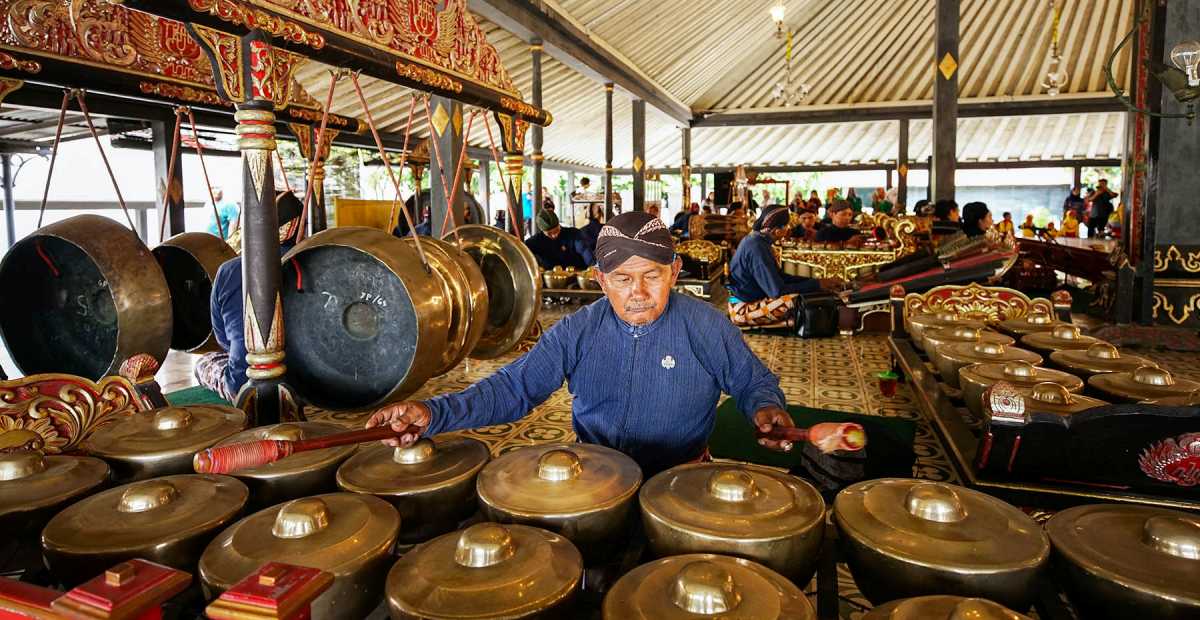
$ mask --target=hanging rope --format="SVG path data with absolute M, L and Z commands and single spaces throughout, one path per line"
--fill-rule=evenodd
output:
M 506 203 L 510 220 L 510 227 L 514 235 L 518 237 L 522 236 L 517 229 L 517 222 L 514 209 L 514 194 L 517 192 L 510 193 L 508 190 L 508 183 L 498 154 L 490 124 L 485 122 L 485 126 L 487 130 L 490 151 L 497 167 L 502 184 L 505 188 Z
M 57 153 L 60 145 L 62 129 L 65 123 L 65 117 L 69 102 L 72 95 L 72 91 L 68 89 L 64 93 L 60 108 L 60 111 L 50 158 L 49 168 L 45 184 L 39 212 L 37 228 L 41 229 L 44 214 L 47 203 L 48 195 L 55 166 Z
M 382 140 L 379 134 L 359 82 L 357 72 L 350 74 L 353 85 L 377 147 L 379 154 L 394 188 L 397 198 L 400 194 L 400 185 L 388 160 Z M 431 273 L 431 268 L 426 258 L 419 238 L 407 209 L 401 209 L 416 247 L 419 257 L 426 272 Z M 405 150 L 402 155 L 401 166 L 407 154 L 408 134 L 411 129 L 411 114 L 408 128 L 406 129 Z
M 437 142 L 432 122 L 432 115 L 429 100 L 425 99 L 424 104 L 429 132 L 429 137 L 438 166 L 442 172 L 439 176 L 440 183 L 443 189 L 443 195 L 448 197 L 447 208 L 441 230 L 445 230 L 449 223 L 453 207 L 459 188 L 460 177 L 466 152 L 467 143 L 466 136 L 470 134 L 471 125 L 477 112 L 472 112 L 469 119 L 453 181 L 453 189 L 447 186 L 445 172 L 446 168 L 440 152 L 440 147 Z M 457 241 L 460 237 L 456 227 L 454 232 Z
M 405 130 L 405 137 L 399 167 L 402 176 L 409 152 L 409 140 L 411 135 L 411 131 L 413 116 L 415 109 L 416 98 L 415 94 L 410 94 L 410 106 L 407 118 Z M 389 213 L 389 223 L 396 222 L 396 210 L 399 203 L 400 195 L 398 187 L 394 194 Z M 414 183 L 418 195 L 420 192 L 420 179 L 414 179 Z M 384 165 L 389 167 L 389 175 L 390 173 L 390 163 L 385 160 Z
M 93 138 L 112 184 L 122 210 L 130 226 L 130 229 L 136 233 L 136 227 L 126 205 L 122 195 L 114 173 L 101 144 L 98 133 L 95 128 L 87 108 L 85 100 L 85 93 L 81 90 L 76 90 L 75 96 L 90 132 Z
M 318 159 L 321 157 L 322 144 L 327 126 L 331 106 L 337 83 L 341 77 L 341 70 L 330 70 L 330 81 L 326 99 L 319 125 L 319 129 L 312 142 L 312 155 L 307 170 L 307 180 L 300 225 L 296 238 L 297 243 L 305 238 L 308 227 L 308 217 L 311 203 L 315 198 L 314 184 L 313 179 Z
M 162 211 L 163 216 L 160 220 L 159 242 L 164 241 L 166 223 L 168 219 L 172 185 L 176 174 L 176 162 L 178 161 L 181 138 L 181 131 L 183 107 L 177 107 L 175 111 L 176 118 L 175 123 L 167 175 L 163 195 Z M 220 227 L 220 221 L 219 216 L 216 221 Z
M 285 188 L 289 193 L 293 192 L 282 158 L 278 149 L 277 148 L 274 152 L 282 176 L 285 184 Z
M 219 233 L 223 240 L 227 237 L 220 215 L 212 184 L 209 177 L 206 166 L 203 149 L 199 136 L 193 112 L 190 108 L 185 107 L 184 109 L 188 117 L 197 155 L 201 166 L 206 187 L 208 191 Z

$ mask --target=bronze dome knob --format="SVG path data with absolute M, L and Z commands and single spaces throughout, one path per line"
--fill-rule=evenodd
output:
M 1173 515 L 1156 515 L 1146 519 L 1143 531 L 1143 539 L 1146 544 L 1159 551 L 1175 557 L 1191 560 L 1200 560 L 1200 523 L 1194 520 Z
M 956 326 L 951 332 L 953 337 L 959 339 L 971 339 L 978 340 L 983 329 L 970 326 Z
M 1160 368 L 1149 366 L 1142 366 L 1134 370 L 1133 375 L 1134 381 L 1141 384 L 1157 386 L 1170 386 L 1175 384 L 1175 380 L 1169 372 Z
M 307 434 L 301 426 L 287 423 L 277 425 L 266 433 L 265 438 L 273 440 L 299 441 L 307 438 Z
M 1120 353 L 1116 347 L 1108 343 L 1101 342 L 1091 345 L 1086 351 L 1087 358 L 1109 360 L 1120 359 Z
M 1070 324 L 1063 324 L 1054 327 L 1051 332 L 1053 338 L 1061 340 L 1076 340 L 1080 339 L 1082 335 L 1078 326 Z
M 707 488 L 710 495 L 720 500 L 728 502 L 746 502 L 759 495 L 759 490 L 753 478 L 748 472 L 737 469 L 726 469 L 714 473 L 708 480 Z
M 176 430 L 185 428 L 191 424 L 192 418 L 190 413 L 187 409 L 175 407 L 168 407 L 157 411 L 154 415 L 154 427 L 158 430 Z
M 330 522 L 329 508 L 325 501 L 316 497 L 312 497 L 294 500 L 282 506 L 277 514 L 270 532 L 277 538 L 290 539 L 304 538 L 327 528 Z
M 1005 364 L 1003 374 L 1009 377 L 1016 377 L 1025 379 L 1029 379 L 1036 376 L 1037 370 L 1033 364 L 1027 362 L 1016 361 Z
M 1066 388 L 1059 384 L 1051 382 L 1043 382 L 1037 384 L 1031 388 L 1030 398 L 1039 402 L 1060 405 L 1068 405 L 1072 403 L 1073 399 L 1070 393 Z
M 1043 311 L 1033 311 L 1026 318 L 1027 323 L 1035 325 L 1046 325 L 1054 323 L 1054 317 Z
M 118 512 L 125 513 L 141 513 L 165 506 L 179 497 L 179 490 L 169 481 L 162 479 L 152 479 L 131 484 L 123 492 L 117 505 Z
M 554 482 L 577 479 L 582 471 L 582 466 L 578 455 L 568 449 L 555 449 L 547 452 L 540 457 L 537 467 L 537 477 L 542 480 Z
M 910 514 L 925 520 L 941 523 L 952 523 L 964 520 L 968 515 L 961 499 L 955 491 L 947 485 L 931 483 L 921 483 L 913 486 L 908 492 L 905 499 L 906 507 Z
M 409 465 L 427 462 L 433 459 L 436 453 L 436 448 L 432 440 L 426 438 L 422 438 L 407 447 L 396 447 L 393 454 L 394 463 Z
M 973 351 L 981 355 L 998 357 L 1004 355 L 1007 348 L 1003 343 L 995 342 L 982 341 L 973 345 Z
M 46 467 L 45 459 L 40 452 L 32 451 L 19 451 L 0 455 L 0 481 L 10 481 L 25 478 L 45 471 Z
M 458 538 L 454 559 L 458 565 L 471 568 L 480 568 L 493 566 L 513 557 L 516 552 L 515 542 L 508 528 L 496 523 L 479 523 L 466 528 Z
M 692 614 L 709 615 L 728 613 L 739 605 L 741 597 L 733 577 L 728 570 L 713 562 L 700 560 L 688 564 L 682 568 L 673 585 L 673 599 L 676 606 Z

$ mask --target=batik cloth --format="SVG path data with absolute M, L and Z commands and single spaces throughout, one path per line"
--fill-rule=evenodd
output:
M 791 294 L 775 298 L 764 298 L 753 302 L 729 301 L 729 314 L 732 321 L 737 327 L 756 327 L 772 325 L 790 321 L 794 315 L 798 294 Z

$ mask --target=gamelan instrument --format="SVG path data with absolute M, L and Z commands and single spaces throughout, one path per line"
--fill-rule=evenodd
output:
M 305 438 L 304 428 L 289 424 L 283 428 L 276 428 L 265 434 L 266 438 L 238 443 L 230 443 L 197 452 L 193 455 L 192 464 L 196 473 L 227 474 L 267 466 L 298 453 L 335 447 L 354 446 L 361 443 L 397 438 L 407 433 L 419 434 L 421 428 L 416 426 L 409 426 L 398 432 L 387 426 L 369 429 L 328 434 Z M 301 432 L 295 433 L 296 427 Z
M 462 530 L 437 537 L 401 557 L 388 573 L 386 588 L 391 618 L 398 620 L 452 620 L 472 618 L 569 618 L 573 601 L 582 581 L 583 561 L 579 551 L 564 537 L 539 528 L 515 524 L 479 523 Z
M 182 407 L 169 407 L 143 412 L 132 412 L 119 416 L 96 430 L 81 446 L 85 452 L 106 460 L 112 468 L 115 482 L 122 483 L 174 474 L 192 473 L 193 454 L 243 430 L 246 424 L 245 412 L 232 407 L 215 405 L 193 405 Z
M 79 215 L 43 227 L 13 245 L 0 263 L 0 290 L 7 291 L 0 302 L 0 334 L 17 367 L 25 374 L 66 373 L 94 380 L 115 373 L 127 358 L 138 353 L 150 354 L 161 364 L 172 340 L 171 294 L 163 274 L 151 254 L 135 233 L 113 220 L 99 215 Z
M 43 455 L 40 451 L 22 450 L 0 454 L 0 530 L 15 538 L 28 536 L 35 537 L 50 518 L 66 505 L 99 489 L 108 479 L 110 469 L 104 461 L 90 457 Z
M 599 445 L 578 443 L 574 444 L 547 444 L 517 449 L 495 458 L 485 466 L 478 476 L 477 487 L 480 508 L 487 519 L 504 523 L 518 523 L 540 527 L 559 533 L 572 542 L 588 557 L 599 556 L 612 549 L 611 544 L 623 536 L 642 480 L 641 468 L 630 457 L 616 450 Z
M 400 514 L 402 526 L 399 539 L 404 544 L 421 542 L 456 529 L 457 525 L 475 513 L 477 506 L 475 490 L 478 474 L 490 458 L 490 452 L 485 443 L 469 438 L 436 437 L 422 438 L 407 448 L 393 448 L 382 445 L 365 447 L 338 468 L 337 481 L 340 490 L 374 495 L 390 502 Z
M 199 561 L 199 572 L 206 594 L 212 598 L 229 589 L 268 562 L 293 564 L 322 570 L 333 574 L 333 585 L 312 603 L 312 619 L 364 618 L 376 607 L 383 594 L 384 580 L 400 525 L 400 517 L 388 502 L 369 495 L 349 493 L 333 493 L 294 500 L 262 510 L 240 520 L 220 533 L 204 551 Z
M 893 601 L 876 607 L 866 613 L 861 620 L 1031 620 L 1028 616 L 1015 612 L 987 599 L 942 595 L 931 595 Z
M 1103 342 L 1096 338 L 1082 334 L 1080 328 L 1076 325 L 1064 323 L 1055 326 L 1047 332 L 1037 332 L 1023 336 L 1020 341 L 1022 346 L 1040 353 L 1047 355 L 1056 351 L 1071 350 L 1085 350 L 1094 344 Z
M 1175 377 L 1166 370 L 1153 366 L 1141 366 L 1131 371 L 1106 373 L 1094 375 L 1088 379 L 1089 387 L 1101 393 L 1114 402 L 1136 403 L 1142 401 L 1170 397 L 1185 397 L 1200 389 L 1200 382 Z
M 77 584 L 116 563 L 136 558 L 142 558 L 186 571 L 193 569 L 205 546 L 217 532 L 240 514 L 249 496 L 247 486 L 230 476 L 192 475 L 169 476 L 136 482 L 102 492 L 73 504 L 52 518 L 43 530 L 42 541 L 47 566 L 55 576 L 68 585 Z
M 761 564 L 744 559 L 712 554 L 689 554 L 665 558 L 639 566 L 619 579 L 605 597 L 603 605 L 603 619 L 608 620 L 695 620 L 699 618 L 740 618 L 760 620 L 814 620 L 817 614 L 801 589 L 792 582 Z
M 541 270 L 542 283 L 545 289 L 568 289 L 576 280 L 577 273 L 574 268 L 557 266 L 550 270 Z
M 210 292 L 221 264 L 237 256 L 232 248 L 221 238 L 205 232 L 186 232 L 174 236 L 158 245 L 151 251 L 162 271 L 170 291 L 173 322 L 171 349 L 196 353 L 217 350 L 218 346 L 212 333 Z
M 443 290 L 443 294 L 450 302 L 448 306 L 450 313 L 447 335 L 447 346 L 442 355 L 441 362 L 434 370 L 433 376 L 438 376 L 452 369 L 475 350 L 486 329 L 489 305 L 488 290 L 482 271 L 469 255 L 450 242 L 429 237 L 421 239 L 422 246 Z M 405 237 L 404 242 L 415 246 L 413 239 Z
M 942 349 L 948 345 L 959 343 L 989 343 L 1010 346 L 1015 344 L 1015 340 L 1011 337 L 987 329 L 965 326 L 956 326 L 924 330 L 923 338 L 924 342 L 923 347 L 936 369 L 940 360 Z
M 959 374 L 960 369 L 978 363 L 1002 363 L 1018 361 L 1040 366 L 1043 361 L 1042 356 L 1027 350 L 994 342 L 959 342 L 946 345 L 937 351 L 935 366 L 941 379 L 952 388 L 961 389 Z
M 755 430 L 756 438 L 797 443 L 810 443 L 823 453 L 838 451 L 857 451 L 866 447 L 867 439 L 865 431 L 861 425 L 854 423 L 820 423 L 808 428 L 784 427 L 776 426 L 766 433 Z
M 945 483 L 903 479 L 878 479 L 855 484 L 838 493 L 834 506 L 834 517 L 853 577 L 863 594 L 876 604 L 901 598 L 937 594 L 987 598 L 1018 610 L 1029 610 L 1042 578 L 1042 571 L 1050 556 L 1050 543 L 1042 529 L 1020 510 L 989 495 Z
M 926 331 L 946 327 L 964 327 L 982 329 L 986 327 L 986 323 L 982 319 L 968 318 L 960 318 L 956 313 L 945 311 L 927 312 L 920 313 L 906 319 L 906 328 L 911 338 L 913 345 L 919 350 L 924 351 L 924 335 Z
M 497 228 L 481 225 L 465 225 L 457 228 L 444 236 L 444 240 L 453 242 L 473 259 L 482 271 L 488 292 L 488 306 L 486 326 L 478 344 L 470 354 L 471 359 L 493 359 L 513 350 L 527 334 L 531 333 L 537 323 L 537 315 L 541 305 L 541 287 L 536 259 L 522 240 Z
M 1001 321 L 995 325 L 1000 331 L 1016 338 L 1020 338 L 1031 333 L 1037 333 L 1050 331 L 1060 323 L 1055 317 L 1038 308 L 1021 317 Z
M 591 290 L 597 291 L 602 290 L 596 276 L 596 268 L 593 266 L 576 274 L 576 280 L 578 287 L 582 290 Z
M 982 417 L 984 392 L 993 385 L 1002 381 L 1019 388 L 1031 388 L 1038 384 L 1047 382 L 1059 384 L 1071 393 L 1079 393 L 1084 387 L 1083 381 L 1076 376 L 1056 370 L 1036 366 L 1024 361 L 1012 361 L 1001 363 L 979 363 L 964 367 L 959 370 L 959 382 L 963 393 L 962 398 L 967 408 L 977 419 Z
M 286 451 L 297 443 L 344 433 L 344 427 L 332 423 L 316 422 L 279 423 L 250 429 L 224 439 L 212 448 L 199 453 L 192 459 L 195 471 L 228 472 L 248 485 L 252 492 L 250 506 L 255 509 L 270 506 L 291 499 L 335 491 L 336 487 L 335 479 L 337 468 L 357 450 L 357 440 L 344 444 L 299 451 L 290 455 Z
M 759 466 L 710 463 L 683 464 L 658 474 L 646 482 L 639 494 L 643 523 L 651 550 L 658 557 L 695 553 L 717 553 L 753 559 L 799 583 L 807 583 L 814 573 L 823 540 L 825 521 L 825 504 L 817 490 L 805 481 L 785 473 Z
M 1121 354 L 1115 346 L 1104 342 L 1097 342 L 1084 350 L 1074 349 L 1056 351 L 1050 354 L 1049 358 L 1054 365 L 1087 381 L 1093 375 L 1115 372 L 1129 372 L 1143 366 L 1158 366 L 1154 362 L 1146 358 L 1130 354 Z
M 1046 529 L 1060 562 L 1055 563 L 1064 579 L 1069 599 L 1089 618 L 1110 619 L 1151 618 L 1169 620 L 1200 617 L 1200 521 L 1194 515 L 1167 509 L 1127 505 L 1095 504 L 1070 508 L 1058 513 L 1047 522 Z

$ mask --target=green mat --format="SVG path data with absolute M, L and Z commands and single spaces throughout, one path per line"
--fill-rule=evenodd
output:
M 862 425 L 868 438 L 867 455 L 869 459 L 911 459 L 912 449 L 916 433 L 916 423 L 910 420 L 842 412 L 792 405 L 786 407 L 796 427 L 808 427 L 821 422 L 854 422 Z M 718 407 L 714 430 L 709 439 L 709 450 L 713 457 L 731 459 L 790 469 L 802 465 L 802 451 L 798 448 L 789 453 L 785 453 L 769 450 L 757 444 L 753 427 L 739 410 L 733 398 L 728 398 Z
M 199 405 L 230 405 L 230 403 L 221 397 L 218 393 L 201 386 L 195 386 L 173 392 L 165 395 L 168 402 L 172 405 L 176 406 Z

